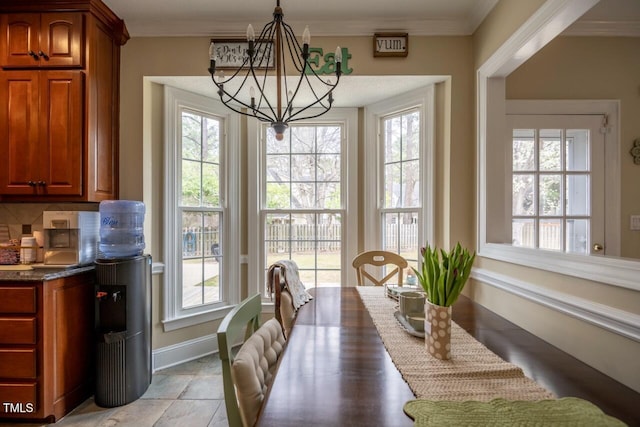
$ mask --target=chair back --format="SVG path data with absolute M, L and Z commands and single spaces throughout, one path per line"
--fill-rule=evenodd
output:
M 243 425 L 247 427 L 255 425 L 259 413 L 276 372 L 279 360 L 285 345 L 285 340 L 280 323 L 272 317 L 260 327 L 242 346 L 238 352 L 231 366 L 238 404 Z
M 230 311 L 223 320 L 218 329 L 217 334 L 219 353 L 222 364 L 224 391 L 228 422 L 230 427 L 239 427 L 243 426 L 237 399 L 236 395 L 235 384 L 233 380 L 231 367 L 234 360 L 234 355 L 232 351 L 233 346 L 241 342 L 247 341 L 252 334 L 260 328 L 260 318 L 262 309 L 261 304 L 261 295 L 257 294 L 244 300 Z M 241 339 L 244 333 L 244 339 Z
M 400 255 L 392 252 L 375 250 L 361 253 L 354 258 L 351 265 L 356 269 L 357 284 L 360 286 L 365 286 L 365 278 L 372 282 L 376 286 L 383 286 L 393 277 L 397 274 L 398 281 L 398 285 L 402 285 L 403 281 L 404 269 L 408 267 L 408 262 Z M 387 266 L 388 264 L 393 266 L 384 277 L 379 279 L 366 270 L 367 265 L 370 269 L 377 267 Z
M 274 309 L 275 313 L 275 318 L 279 321 L 282 326 L 283 331 L 286 339 L 288 337 L 294 324 L 297 312 L 293 305 L 293 300 L 291 294 L 287 289 L 285 279 L 283 267 L 277 264 L 273 264 L 269 269 L 268 274 L 268 288 L 270 293 L 275 295 L 275 305 Z

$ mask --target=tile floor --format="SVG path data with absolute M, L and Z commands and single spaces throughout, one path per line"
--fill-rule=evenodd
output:
M 63 427 L 173 427 L 177 426 L 194 427 L 224 427 L 228 425 L 225 411 L 222 372 L 218 353 L 156 372 L 152 378 L 152 383 L 141 398 L 127 405 L 114 408 L 101 408 L 95 404 L 93 398 L 87 400 L 59 421 L 48 426 Z M 1 426 L 40 427 L 44 424 L 22 423 L 0 423 Z

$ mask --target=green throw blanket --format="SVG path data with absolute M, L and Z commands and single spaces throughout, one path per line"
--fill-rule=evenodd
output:
M 585 400 L 570 397 L 553 400 L 523 401 L 512 401 L 500 398 L 488 402 L 472 401 L 452 401 L 414 400 L 407 402 L 404 406 L 404 411 L 415 421 L 414 426 L 418 427 L 435 426 L 440 427 L 453 426 L 457 427 L 470 426 L 532 426 L 575 427 L 626 426 L 623 422 L 605 414 L 595 405 Z

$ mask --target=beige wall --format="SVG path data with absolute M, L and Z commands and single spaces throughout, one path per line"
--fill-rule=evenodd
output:
M 621 202 L 620 217 L 621 257 L 640 258 L 640 231 L 629 231 L 630 215 L 640 215 L 640 165 L 635 165 L 630 152 L 635 139 L 640 138 L 640 37 L 558 37 L 506 78 L 507 99 L 559 99 L 620 100 L 620 164 Z
M 440 225 L 438 233 L 439 244 L 460 241 L 469 246 L 474 244 L 474 169 L 475 159 L 473 127 L 474 76 L 471 37 L 410 37 L 410 50 L 407 58 L 373 58 L 371 37 L 317 38 L 313 45 L 332 51 L 337 44 L 348 48 L 353 57 L 349 63 L 354 75 L 430 75 L 449 76 L 449 80 L 438 89 L 439 111 L 442 115 L 442 125 L 448 128 L 439 130 L 436 150 L 438 185 L 436 222 Z M 133 38 L 122 48 L 121 69 L 121 115 L 120 119 L 121 139 L 120 160 L 121 198 L 143 200 L 149 206 L 145 230 L 149 248 L 155 262 L 162 262 L 163 245 L 162 232 L 163 157 L 162 153 L 163 135 L 162 109 L 163 95 L 161 86 L 144 79 L 150 76 L 206 76 L 208 38 Z M 157 349 L 216 332 L 217 321 L 165 333 L 161 324 L 162 302 L 162 276 L 156 274 L 153 285 L 153 348 Z M 241 230 L 247 229 L 246 138 L 242 138 L 241 154 L 242 164 L 241 178 L 242 182 Z M 247 296 L 246 269 L 243 265 L 242 274 L 242 296 Z M 242 235 L 241 250 L 245 253 L 252 236 Z M 455 157 L 454 165 L 449 161 Z
M 623 120 L 633 123 L 622 135 L 623 150 L 623 189 L 625 196 L 622 213 L 627 223 L 630 210 L 637 208 L 638 192 L 637 184 L 640 167 L 630 168 L 629 139 L 638 137 L 638 75 L 638 62 L 640 58 L 637 41 L 625 40 L 624 46 L 611 50 L 611 43 L 616 43 L 616 39 L 560 38 L 548 46 L 508 77 L 508 98 L 592 98 L 622 99 Z M 473 279 L 464 293 L 491 310 L 634 389 L 640 391 L 640 343 L 586 322 Z M 603 310 L 621 310 L 630 314 L 640 315 L 640 292 L 568 276 L 479 257 L 474 266 L 491 274 L 498 274 L 509 280 L 525 282 L 549 292 L 559 292 L 565 300 L 580 299 Z M 512 29 L 516 28 L 528 18 L 521 8 L 523 2 L 501 0 L 474 36 L 474 52 L 476 69 L 495 52 L 508 38 Z M 628 72 L 612 71 L 625 55 L 632 57 L 622 61 L 629 66 Z M 577 88 L 597 77 L 600 81 L 592 89 Z M 588 59 L 581 59 L 591 48 L 597 51 Z M 633 250 L 634 245 L 626 242 L 627 250 Z

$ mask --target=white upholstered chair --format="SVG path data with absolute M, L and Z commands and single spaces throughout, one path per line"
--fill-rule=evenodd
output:
M 393 277 L 397 274 L 397 284 L 402 286 L 403 282 L 404 270 L 408 265 L 407 261 L 400 255 L 396 253 L 385 251 L 376 250 L 363 252 L 356 256 L 352 262 L 352 266 L 356 269 L 357 283 L 358 286 L 365 286 L 365 278 L 369 280 L 375 286 L 383 286 Z M 391 266 L 384 277 L 380 278 L 375 277 L 367 268 L 372 269 L 376 267 L 388 266 L 387 265 Z
M 255 295 L 244 300 L 230 312 L 226 315 L 217 331 L 218 343 L 222 365 L 225 401 L 228 421 L 230 427 L 249 427 L 254 425 L 259 411 L 263 403 L 267 389 L 271 383 L 280 357 L 284 348 L 285 341 L 281 326 L 277 320 L 271 319 L 260 326 L 261 306 L 261 295 Z M 244 342 L 234 357 L 233 345 L 239 343 L 244 333 Z

